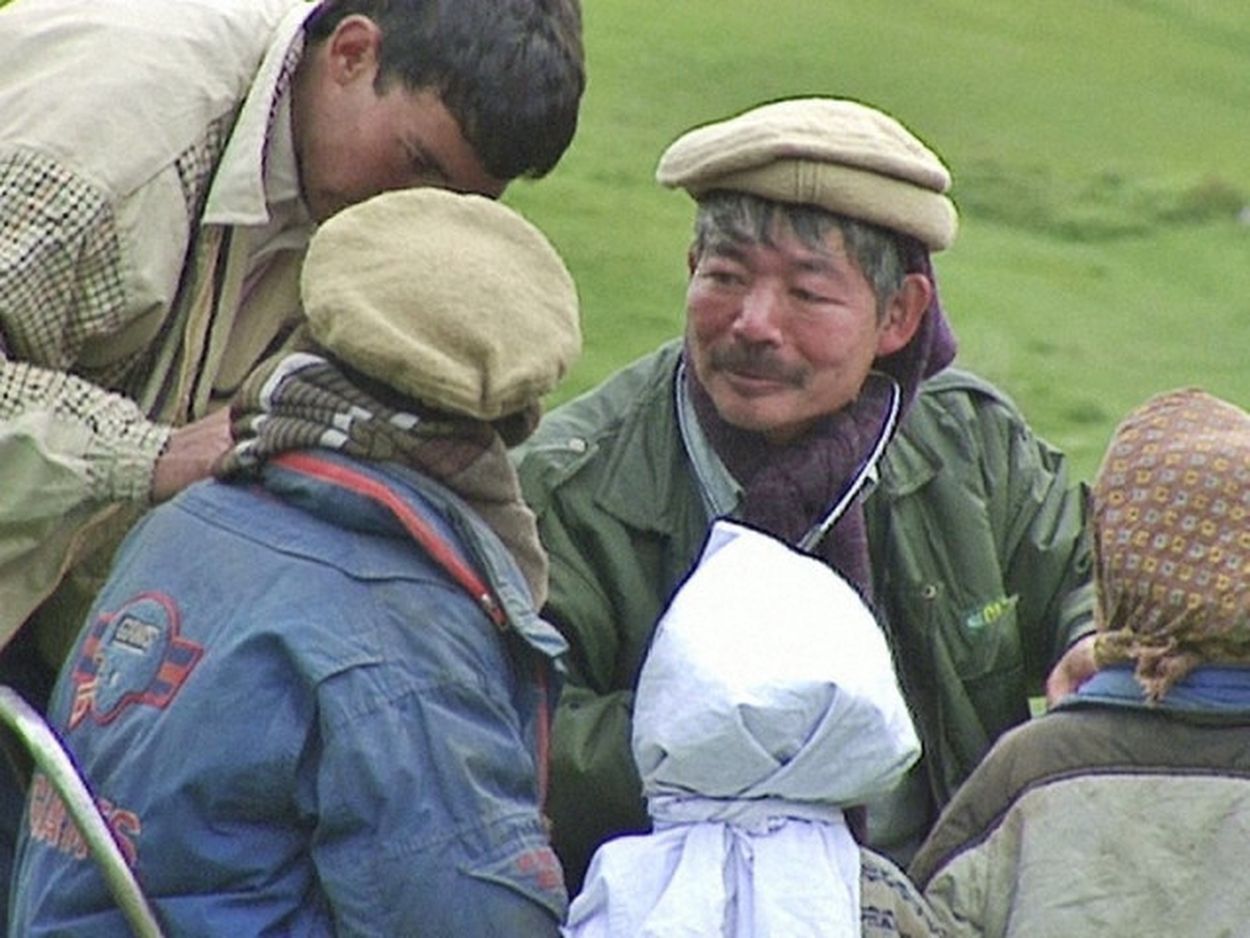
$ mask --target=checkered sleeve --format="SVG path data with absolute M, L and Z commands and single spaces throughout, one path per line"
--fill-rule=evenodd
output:
M 72 470 L 82 481 L 84 498 L 107 501 L 145 501 L 149 498 L 154 465 L 167 443 L 171 428 L 149 421 L 134 402 L 69 374 L 18 362 L 0 361 L 0 452 L 20 437 L 22 446 L 36 449 L 42 461 Z M 38 498 L 38 479 L 29 479 L 29 497 Z
M 46 459 L 70 467 L 84 481 L 86 497 L 110 500 L 145 500 L 149 494 L 152 466 L 167 440 L 169 429 L 152 424 L 133 402 L 66 373 L 73 365 L 86 339 L 114 332 L 121 324 L 126 301 L 121 270 L 121 252 L 110 206 L 99 190 L 44 155 L 20 149 L 0 153 L 0 355 L 0 440 L 20 431 Z M 38 497 L 38 481 L 33 478 L 29 497 Z
M 122 273 L 122 252 L 110 203 L 100 190 L 45 154 L 17 148 L 0 154 L 0 327 L 7 356 L 53 368 L 68 369 L 73 365 L 86 339 L 110 334 L 120 327 L 126 302 Z

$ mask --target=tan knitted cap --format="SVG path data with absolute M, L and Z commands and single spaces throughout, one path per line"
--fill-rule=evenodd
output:
M 490 421 L 526 408 L 554 387 L 581 351 L 578 304 L 574 283 L 560 257 L 539 230 L 508 207 L 486 198 L 421 187 L 386 193 L 343 210 L 324 223 L 313 237 L 302 271 L 303 299 L 311 333 L 317 342 L 349 365 L 403 393 L 438 408 Z
M 662 155 L 655 176 L 664 186 L 685 188 L 694 198 L 715 189 L 747 192 L 778 201 L 815 205 L 829 211 L 911 235 L 936 252 L 952 244 L 957 230 L 957 211 L 947 195 L 952 178 L 940 159 L 894 118 L 855 101 L 827 98 L 804 98 L 769 103 L 726 120 L 696 128 L 677 139 Z

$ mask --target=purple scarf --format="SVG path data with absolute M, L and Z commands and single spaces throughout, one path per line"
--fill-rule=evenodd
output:
M 843 409 L 818 421 L 808 433 L 786 444 L 770 445 L 759 433 L 739 429 L 722 420 L 691 367 L 685 369 L 691 397 L 699 422 L 715 452 L 744 490 L 743 520 L 795 545 L 835 502 L 867 459 L 886 419 L 891 394 L 888 382 L 870 377 L 857 398 Z M 901 386 L 903 414 L 909 409 L 923 380 L 945 368 L 955 357 L 956 343 L 938 297 L 934 272 L 928 252 L 919 252 L 908 265 L 909 272 L 925 273 L 934 285 L 934 295 L 911 342 L 898 351 L 873 363 L 875 369 L 892 377 Z M 872 597 L 868 547 L 861 496 L 853 502 L 814 550 L 867 597 Z

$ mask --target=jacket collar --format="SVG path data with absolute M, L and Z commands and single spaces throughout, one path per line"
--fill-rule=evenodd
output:
M 690 505 L 702 505 L 680 438 L 674 391 L 674 384 L 681 351 L 681 340 L 676 340 L 662 346 L 648 361 L 654 375 L 626 413 L 596 498 L 602 508 L 626 524 L 637 529 L 672 535 L 679 529 L 678 519 L 688 514 Z
M 245 99 L 209 191 L 201 224 L 261 226 L 270 220 L 269 201 L 282 197 L 282 193 L 266 193 L 266 183 L 298 181 L 288 109 L 281 106 L 289 99 L 291 78 L 303 54 L 303 24 L 315 8 L 303 2 L 295 2 L 275 30 L 273 38 Z M 270 155 L 282 164 L 267 168 L 266 145 Z M 289 119 L 274 119 L 280 109 Z
M 1244 719 L 1250 716 L 1250 667 L 1209 664 L 1196 668 L 1173 686 L 1158 703 L 1146 702 L 1144 690 L 1133 676 L 1133 668 L 1129 665 L 1119 665 L 1099 670 L 1073 694 L 1059 703 L 1057 708 L 1076 709 L 1090 705 L 1175 713 L 1204 714 Z
M 914 430 L 917 412 L 923 405 L 923 391 L 904 418 L 897 434 L 887 447 L 880 463 L 880 474 L 876 491 L 891 501 L 914 493 L 936 476 L 941 466 L 941 460 L 934 451 L 925 444 L 922 435 Z
M 507 624 L 530 646 L 555 661 L 568 647 L 553 627 L 541 619 L 534 608 L 521 570 L 496 535 L 456 494 L 433 479 L 393 463 L 364 463 L 330 451 L 317 449 L 284 454 L 265 463 L 260 473 L 264 488 L 299 506 L 342 527 L 413 538 L 430 558 L 463 587 L 466 583 L 454 572 L 457 566 L 466 568 L 471 577 L 483 576 L 489 596 L 471 595 L 489 615 L 496 604 L 502 615 L 497 624 Z M 413 524 L 422 529 L 420 537 L 414 535 Z

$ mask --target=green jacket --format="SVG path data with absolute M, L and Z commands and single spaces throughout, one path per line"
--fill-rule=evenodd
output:
M 1091 629 L 1092 593 L 1084 492 L 1067 477 L 1063 457 L 1032 434 L 1015 408 L 992 385 L 952 369 L 931 379 L 922 389 L 880 464 L 880 480 L 865 503 L 874 577 L 874 594 L 922 740 L 934 803 L 942 806 L 999 734 L 1029 717 L 1028 700 L 1067 645 Z M 551 589 L 546 614 L 571 642 L 570 671 L 554 725 L 550 801 L 555 843 L 575 885 L 596 844 L 621 831 L 647 829 L 648 821 L 630 751 L 631 696 L 656 620 L 700 550 L 709 521 L 677 431 L 673 383 L 681 345 L 673 342 L 617 374 L 602 386 L 552 412 L 517 456 L 522 484 L 551 560 Z

